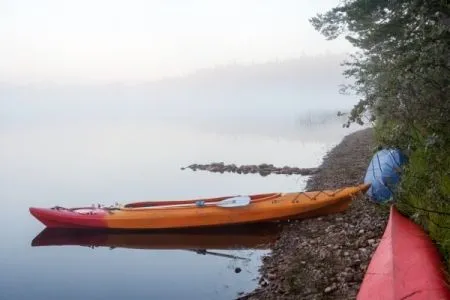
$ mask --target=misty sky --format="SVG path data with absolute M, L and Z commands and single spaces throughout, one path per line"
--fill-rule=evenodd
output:
M 164 0 L 159 1 L 143 0 L 84 0 L 72 1 L 50 0 L 0 0 L 0 82 L 8 83 L 49 82 L 63 83 L 70 82 L 141 82 L 169 76 L 183 75 L 200 68 L 206 68 L 233 63 L 255 63 L 294 58 L 304 55 L 348 52 L 352 47 L 345 41 L 327 41 L 309 24 L 308 19 L 318 12 L 324 12 L 337 4 L 339 0 L 217 0 Z

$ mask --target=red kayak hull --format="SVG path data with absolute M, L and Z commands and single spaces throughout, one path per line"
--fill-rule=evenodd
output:
M 406 299 L 411 300 L 429 300 L 450 299 L 450 291 L 447 284 L 440 257 L 436 247 L 422 228 L 401 214 L 392 205 L 390 213 L 390 217 L 381 241 L 372 258 L 367 270 L 356 300 L 373 300 L 377 299 L 390 300 Z
M 107 223 L 104 217 L 107 213 L 105 210 L 97 209 L 99 210 L 92 210 L 95 214 L 88 214 L 84 215 L 68 210 L 57 210 L 45 208 L 36 208 L 32 207 L 29 210 L 32 215 L 44 224 L 47 228 L 107 228 Z

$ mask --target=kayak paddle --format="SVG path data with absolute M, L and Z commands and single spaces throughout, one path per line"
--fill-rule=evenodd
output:
M 231 197 L 220 201 L 214 202 L 206 202 L 203 200 L 199 200 L 191 203 L 185 204 L 179 204 L 169 205 L 171 204 L 166 205 L 149 207 L 135 208 L 127 208 L 127 210 L 156 209 L 163 209 L 179 207 L 193 207 L 191 206 L 201 207 L 216 206 L 224 208 L 242 207 L 250 204 L 251 200 L 250 196 L 237 196 Z
M 235 196 L 237 197 L 233 197 L 222 200 L 218 202 L 206 203 L 203 201 L 198 201 L 197 200 L 196 205 L 201 207 L 207 205 L 213 205 L 226 208 L 237 207 L 245 206 L 250 204 L 250 197 L 248 196 Z

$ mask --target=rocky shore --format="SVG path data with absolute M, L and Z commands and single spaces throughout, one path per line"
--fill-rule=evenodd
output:
M 300 175 L 305 175 L 303 176 L 311 175 L 317 173 L 318 168 L 302 168 L 285 166 L 283 167 L 276 167 L 272 164 L 246 165 L 226 164 L 223 162 L 215 162 L 208 164 L 193 164 L 186 167 L 182 167 L 181 170 L 190 169 L 194 171 L 200 170 L 212 172 L 217 173 L 224 173 L 226 172 L 242 174 L 253 174 L 258 173 L 262 176 L 266 176 L 270 174 Z
M 295 221 L 284 224 L 279 238 L 273 247 L 270 255 L 265 257 L 260 271 L 261 275 L 258 288 L 254 291 L 237 299 L 271 299 L 355 299 L 367 267 L 383 233 L 389 213 L 387 209 L 369 201 L 365 196 L 361 196 L 352 202 L 348 210 L 342 213 L 321 217 Z M 365 129 L 349 135 L 344 138 L 342 142 L 327 154 L 317 173 L 308 180 L 306 190 L 332 189 L 361 183 L 373 152 L 374 142 L 372 129 Z

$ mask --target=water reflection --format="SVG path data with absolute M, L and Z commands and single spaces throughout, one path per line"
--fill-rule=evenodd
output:
M 269 247 L 278 239 L 282 223 L 271 222 L 248 225 L 233 225 L 214 228 L 140 231 L 126 230 L 46 229 L 38 233 L 31 241 L 31 255 L 41 267 L 32 266 L 30 270 L 36 270 L 45 265 L 46 275 L 32 281 L 39 284 L 34 292 L 43 296 L 65 297 L 65 299 L 79 299 L 68 293 L 82 287 L 84 296 L 99 299 L 122 299 L 121 295 L 131 299 L 147 297 L 154 299 L 234 299 L 240 294 L 250 292 L 256 285 L 259 277 L 256 273 L 262 257 L 270 252 Z M 66 288 L 50 291 L 46 290 L 50 283 L 60 284 Z M 95 282 L 100 283 L 104 288 L 91 286 Z M 77 249 L 91 249 L 95 252 L 85 251 Z M 51 257 L 57 257 L 55 262 Z M 19 290 L 12 289 L 11 293 Z
M 196 250 L 204 250 L 211 249 L 218 250 L 249 249 L 268 249 L 275 242 L 281 229 L 281 224 L 277 223 L 265 223 L 259 224 L 220 227 L 216 228 L 198 229 L 168 230 L 144 231 L 114 230 L 94 230 L 72 229 L 46 228 L 37 235 L 31 242 L 31 247 L 48 246 L 72 246 L 74 245 L 92 247 L 127 248 L 132 249 L 163 249 L 167 250 L 171 249 Z

